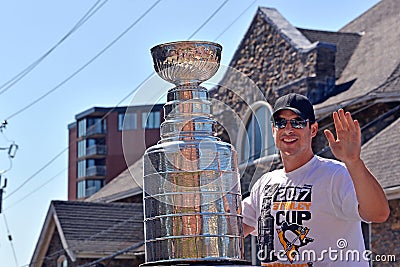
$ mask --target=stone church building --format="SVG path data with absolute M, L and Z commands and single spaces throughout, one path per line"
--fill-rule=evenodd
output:
M 333 158 L 323 132 L 324 128 L 333 131 L 332 112 L 342 108 L 351 112 L 354 118 L 359 120 L 362 130 L 362 158 L 368 167 L 378 178 L 389 200 L 391 211 L 390 219 L 384 224 L 364 224 L 363 228 L 367 248 L 378 254 L 387 254 L 400 255 L 400 169 L 398 165 L 399 160 L 400 94 L 400 31 L 398 27 L 400 19 L 400 2 L 395 0 L 384 0 L 336 32 L 331 32 L 297 28 L 289 23 L 276 9 L 260 7 L 229 66 L 252 80 L 256 86 L 257 91 L 241 75 L 226 75 L 221 82 L 222 86 L 212 89 L 212 98 L 219 100 L 221 113 L 216 112 L 216 116 L 224 127 L 220 127 L 219 135 L 236 145 L 242 169 L 242 194 L 246 196 L 253 183 L 264 173 L 282 165 L 270 137 L 269 120 L 271 113 L 271 108 L 278 97 L 290 92 L 295 92 L 307 95 L 314 105 L 319 126 L 319 132 L 313 143 L 313 149 L 316 154 L 324 157 Z M 241 127 L 245 127 L 245 131 L 228 131 Z M 223 106 L 232 107 L 232 111 Z M 381 266 L 378 262 L 374 266 Z

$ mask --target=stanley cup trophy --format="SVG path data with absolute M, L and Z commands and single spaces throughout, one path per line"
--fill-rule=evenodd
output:
M 161 140 L 154 146 L 147 149 L 144 156 L 144 187 L 145 265 L 174 265 L 178 264 L 191 265 L 239 265 L 248 263 L 244 260 L 244 241 L 241 211 L 241 196 L 236 152 L 231 144 L 223 142 L 215 136 L 216 122 L 211 115 L 211 103 L 208 99 L 208 90 L 199 84 L 209 79 L 218 71 L 222 47 L 215 43 L 199 41 L 183 41 L 157 45 L 151 49 L 155 70 L 161 78 L 176 85 L 167 93 L 167 102 L 164 107 L 165 120 L 161 126 Z

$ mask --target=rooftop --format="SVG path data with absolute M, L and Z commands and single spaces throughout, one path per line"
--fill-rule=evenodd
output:
M 54 233 L 58 233 L 60 239 L 64 250 L 73 261 L 82 255 L 107 256 L 143 241 L 144 240 L 143 227 L 143 207 L 142 203 L 98 203 L 74 201 L 52 201 L 34 253 L 31 261 L 37 264 L 46 256 L 48 246 Z M 144 250 L 142 246 L 132 252 L 127 252 L 132 255 Z

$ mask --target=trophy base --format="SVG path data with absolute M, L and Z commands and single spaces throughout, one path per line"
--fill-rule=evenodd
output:
M 220 260 L 212 259 L 208 260 L 202 259 L 198 259 L 200 260 L 176 260 L 166 261 L 150 262 L 139 265 L 142 267 L 149 266 L 230 266 L 234 265 L 237 266 L 251 266 L 251 262 L 250 262 L 243 260 L 225 260 L 227 259 Z

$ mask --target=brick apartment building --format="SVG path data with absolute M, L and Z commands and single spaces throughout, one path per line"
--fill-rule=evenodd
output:
M 163 104 L 136 106 L 112 108 L 96 107 L 91 108 L 80 113 L 75 116 L 76 121 L 68 125 L 69 136 L 68 169 L 68 200 L 84 199 L 92 195 L 109 182 L 142 156 L 146 148 L 155 144 L 160 138 L 160 124 L 163 120 Z

